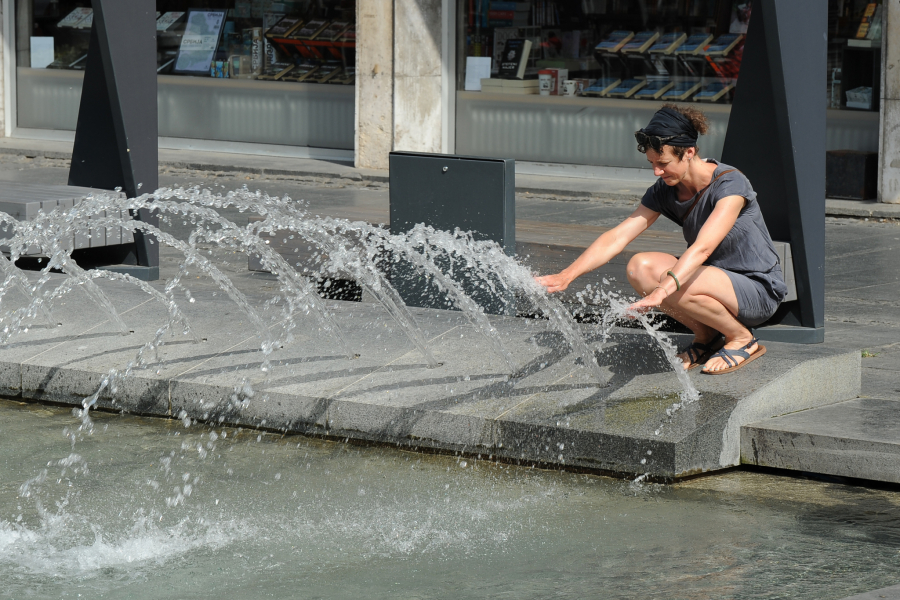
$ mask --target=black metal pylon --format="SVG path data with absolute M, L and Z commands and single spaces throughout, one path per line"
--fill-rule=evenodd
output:
M 130 197 L 156 190 L 158 186 L 158 134 L 155 5 L 154 0 L 92 0 L 93 22 L 68 184 L 110 190 L 120 188 Z M 147 277 L 158 278 L 159 246 L 140 232 L 135 232 L 135 248 L 132 256 L 126 259 L 149 269 Z M 141 209 L 135 217 L 158 225 L 158 218 Z
M 767 339 L 807 343 L 824 341 L 824 274 L 826 108 L 825 104 L 827 43 L 827 3 L 821 0 L 754 0 L 738 81 L 722 155 L 723 162 L 739 168 L 749 179 L 758 195 L 758 201 L 773 239 L 791 243 L 798 300 L 783 304 L 764 332 Z

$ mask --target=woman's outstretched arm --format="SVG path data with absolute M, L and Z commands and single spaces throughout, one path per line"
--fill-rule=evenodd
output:
M 640 205 L 630 216 L 614 228 L 602 234 L 569 266 L 561 272 L 536 278 L 537 282 L 546 287 L 548 292 L 556 292 L 565 290 L 574 279 L 603 265 L 623 251 L 626 246 L 656 221 L 660 214 L 644 206 Z

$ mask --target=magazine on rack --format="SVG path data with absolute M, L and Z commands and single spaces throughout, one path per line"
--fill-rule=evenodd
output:
M 654 54 L 659 54 L 670 55 L 687 39 L 687 35 L 682 32 L 678 33 L 670 33 L 660 36 L 654 44 L 649 48 L 649 53 Z
M 600 52 L 608 52 L 613 53 L 617 52 L 634 37 L 634 31 L 616 30 L 611 33 L 607 38 L 602 41 L 595 47 L 595 51 Z
M 650 48 L 659 37 L 659 33 L 654 31 L 644 31 L 638 33 L 626 44 L 622 48 L 622 53 L 644 53 Z
M 700 53 L 706 45 L 710 43 L 713 39 L 713 35 L 704 33 L 704 34 L 691 35 L 684 43 L 675 50 L 675 55 L 696 55 Z

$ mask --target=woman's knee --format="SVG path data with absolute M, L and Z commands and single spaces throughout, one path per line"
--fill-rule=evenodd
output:
M 636 287 L 645 287 L 650 283 L 657 285 L 662 265 L 659 264 L 659 255 L 655 253 L 637 253 L 629 261 L 626 268 L 627 275 L 630 282 Z

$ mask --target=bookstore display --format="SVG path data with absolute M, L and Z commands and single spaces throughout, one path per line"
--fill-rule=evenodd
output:
M 848 0 L 837 7 L 829 3 L 828 84 L 828 99 L 830 108 L 871 111 L 878 111 L 881 81 L 881 63 L 883 4 L 879 2 L 856 0 Z
M 348 0 L 229 0 L 225 2 L 206 0 L 157 0 L 157 72 L 161 74 L 230 79 L 242 79 L 346 85 L 354 83 L 356 57 L 355 2 Z M 85 68 L 93 15 L 89 0 L 17 0 L 32 3 L 32 57 L 19 67 L 80 70 Z
M 466 27 L 459 35 L 459 43 L 464 45 L 467 57 L 491 57 L 491 78 L 481 79 L 480 91 L 492 94 L 527 94 L 564 97 L 580 96 L 588 98 L 615 98 L 651 101 L 675 100 L 729 103 L 733 97 L 743 51 L 750 3 L 731 0 L 696 1 L 662 0 L 644 5 L 626 0 L 586 0 L 579 2 L 544 0 L 522 0 L 514 2 L 483 0 L 459 4 Z
M 490 57 L 491 78 L 481 79 L 480 91 L 491 94 L 522 94 L 568 96 L 559 92 L 567 82 L 573 82 L 577 96 L 588 98 L 617 98 L 638 101 L 674 101 L 731 104 L 736 92 L 753 0 L 659 0 L 648 4 L 622 0 L 525 0 L 513 1 L 475 0 L 458 4 L 464 26 L 458 33 L 458 42 L 467 57 Z M 826 94 L 830 108 L 877 110 L 878 85 L 877 62 L 880 58 L 883 7 L 881 0 L 828 0 L 829 22 L 829 89 Z

